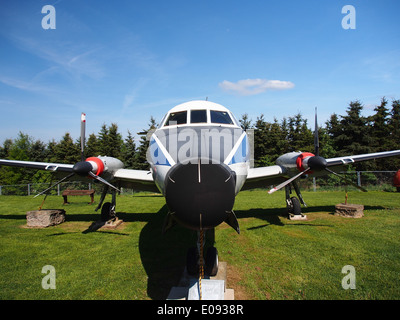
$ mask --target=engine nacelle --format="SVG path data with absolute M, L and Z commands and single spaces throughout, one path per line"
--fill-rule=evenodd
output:
M 303 152 L 297 157 L 296 162 L 297 169 L 301 172 L 309 168 L 308 163 L 309 158 L 315 156 L 314 154 L 307 152 Z
M 113 176 L 116 171 L 120 169 L 124 168 L 124 165 L 119 159 L 111 157 L 106 157 L 101 156 L 97 157 L 90 157 L 86 159 L 86 162 L 89 162 L 92 166 L 92 172 L 98 176 Z

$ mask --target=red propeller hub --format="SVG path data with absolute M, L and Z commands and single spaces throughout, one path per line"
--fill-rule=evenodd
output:
M 303 152 L 297 157 L 296 162 L 297 169 L 301 172 L 305 170 L 306 168 L 303 167 L 303 160 L 306 158 L 310 157 L 314 157 L 315 155 L 311 153 L 307 152 Z
M 90 157 L 85 160 L 88 162 L 92 162 L 96 165 L 97 169 L 95 174 L 98 176 L 99 176 L 103 173 L 105 166 L 104 168 L 104 164 L 102 160 L 96 157 Z

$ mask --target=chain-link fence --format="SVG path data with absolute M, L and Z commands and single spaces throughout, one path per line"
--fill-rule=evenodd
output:
M 393 181 L 396 171 L 352 171 L 348 172 L 342 172 L 339 174 L 343 175 L 352 182 L 369 190 L 373 190 L 396 191 L 396 187 L 393 186 Z M 304 179 L 299 179 L 299 183 L 302 190 L 318 191 L 319 190 L 341 190 L 355 188 L 336 176 L 332 175 L 328 175 L 320 177 Z M 0 195 L 15 195 L 28 196 L 37 194 L 49 187 L 49 183 L 33 183 L 31 184 L 5 185 L 0 185 Z M 74 182 L 64 182 L 51 189 L 49 194 L 61 196 L 63 191 L 67 189 L 80 190 L 85 190 L 94 189 L 97 194 L 101 193 L 104 185 L 97 183 L 90 183 L 78 181 Z M 135 190 L 125 188 L 121 188 L 122 194 L 131 194 L 135 193 Z
M 338 173 L 353 183 L 368 190 L 396 191 L 396 188 L 393 184 L 393 182 L 396 171 L 347 171 Z M 312 190 L 316 191 L 321 190 L 333 190 L 356 189 L 352 185 L 332 174 L 329 175 L 301 180 L 300 186 L 301 186 L 303 190 Z
M 5 185 L 0 185 L 0 196 L 11 195 L 29 196 L 33 196 L 47 189 L 50 185 L 47 183 L 33 183 L 29 184 Z M 98 183 L 88 183 L 80 181 L 73 181 L 69 182 L 63 182 L 58 185 L 50 190 L 47 194 L 61 196 L 63 191 L 68 189 L 71 190 L 89 190 L 94 189 L 96 194 L 101 194 L 103 189 L 103 185 Z M 120 188 L 122 194 L 133 194 L 135 191 L 131 189 L 124 188 Z

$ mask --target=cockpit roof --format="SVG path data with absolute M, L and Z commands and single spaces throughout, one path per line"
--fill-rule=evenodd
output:
M 160 123 L 160 127 L 169 126 L 170 119 L 173 121 L 178 120 L 173 124 L 182 125 L 218 125 L 239 126 L 238 122 L 230 111 L 225 107 L 219 104 L 213 102 L 201 100 L 197 100 L 193 101 L 187 102 L 178 105 L 169 110 Z M 199 111 L 203 110 L 205 114 L 203 120 Z M 194 120 L 194 111 L 197 111 L 196 120 Z

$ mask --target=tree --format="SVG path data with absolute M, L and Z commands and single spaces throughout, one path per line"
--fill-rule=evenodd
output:
M 267 136 L 268 132 L 268 126 L 271 125 L 264 120 L 264 116 L 262 113 L 257 119 L 254 128 L 254 166 L 256 167 L 265 166 L 268 161 L 268 148 L 267 144 L 268 138 Z
M 62 163 L 67 163 L 72 164 L 77 162 L 80 161 L 81 157 L 80 152 L 80 147 L 79 145 L 74 143 L 69 133 L 67 131 L 63 137 L 61 141 L 55 146 L 55 149 L 56 161 Z
M 85 152 L 85 156 L 88 157 L 94 157 L 100 155 L 99 146 L 99 141 L 97 137 L 93 132 L 92 134 L 90 134 L 86 144 Z
M 118 128 L 117 124 L 113 123 L 112 123 L 108 130 L 109 134 L 108 139 L 108 147 L 107 156 L 118 158 L 122 157 L 121 156 L 121 148 L 123 144 L 123 142 L 122 137 L 120 133 L 118 133 Z
M 122 136 L 118 132 L 118 128 L 117 124 L 113 123 L 108 128 L 106 124 L 103 124 L 100 133 L 99 131 L 98 145 L 97 143 L 99 153 L 104 156 L 108 156 L 117 158 L 121 158 L 121 148 L 123 144 Z
M 103 124 L 99 133 L 98 134 L 98 149 L 99 155 L 105 156 L 108 152 L 109 143 L 108 139 L 109 131 L 106 124 Z
M 274 122 L 269 124 L 267 127 L 268 131 L 267 132 L 267 136 L 266 145 L 267 155 L 264 156 L 266 165 L 274 165 L 278 157 L 283 154 L 286 153 L 288 144 L 286 138 L 286 132 L 279 123 L 275 117 Z
M 390 129 L 390 135 L 388 140 L 389 140 L 391 144 L 393 149 L 400 149 L 400 100 L 393 100 L 392 104 L 392 108 L 390 113 L 391 117 L 388 121 L 388 125 Z
M 123 146 L 122 151 L 122 159 L 121 159 L 124 163 L 125 164 L 125 168 L 137 169 L 137 158 L 136 145 L 134 141 L 134 138 L 129 130 L 128 131 L 128 135 Z
M 354 155 L 368 153 L 372 152 L 371 143 L 371 132 L 369 122 L 367 118 L 362 116 L 361 112 L 363 108 L 362 104 L 358 100 L 350 103 L 347 111 L 347 115 L 342 117 L 339 127 L 340 134 L 336 138 L 335 145 L 339 156 Z M 370 162 L 363 163 L 356 164 L 357 170 L 363 170 L 372 169 L 374 163 Z
M 392 100 L 392 107 L 390 113 L 390 118 L 388 121 L 388 125 L 390 132 L 389 136 L 384 138 L 387 140 L 387 144 L 391 150 L 400 150 L 400 100 Z M 397 171 L 400 167 L 400 160 L 397 156 L 393 158 L 388 159 L 386 170 L 393 170 Z
M 375 114 L 371 118 L 372 125 L 371 138 L 371 146 L 374 152 L 378 152 L 388 150 L 388 140 L 387 138 L 390 134 L 390 128 L 388 124 L 389 118 L 389 111 L 386 107 L 388 101 L 383 97 L 380 105 L 374 108 Z
M 33 140 L 30 136 L 19 131 L 18 137 L 13 141 L 8 140 L 7 144 L 7 158 L 11 160 L 17 160 L 30 161 L 30 155 L 31 147 Z M 7 168 L 1 167 L 0 180 L 2 184 L 19 184 L 28 183 L 32 174 L 32 170 L 26 169 L 24 168 L 6 167 Z M 5 151 L 2 152 L 5 153 Z
M 242 115 L 241 119 L 239 119 L 239 122 L 243 130 L 247 130 L 252 128 L 252 120 L 248 118 L 248 114 L 246 113 Z
M 149 133 L 151 130 L 155 130 L 157 126 L 156 120 L 151 115 L 149 125 L 148 123 L 149 128 L 146 130 L 142 130 L 138 148 L 137 153 L 137 169 L 146 170 L 149 168 L 149 164 L 147 161 L 147 151 L 149 144 L 149 140 L 147 140 L 151 137 L 148 137 Z
M 309 152 L 314 150 L 313 143 L 313 134 L 311 130 L 307 126 L 307 120 L 302 118 L 302 115 L 299 113 L 293 117 L 289 117 L 288 125 L 289 131 L 288 129 L 289 151 L 307 151 Z

